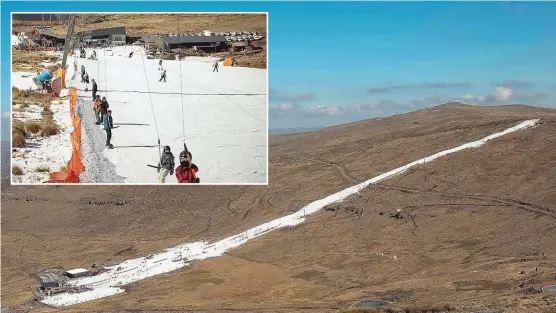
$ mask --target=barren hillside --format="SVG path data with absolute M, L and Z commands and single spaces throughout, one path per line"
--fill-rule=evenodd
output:
M 258 32 L 264 34 L 267 32 L 267 19 L 266 14 L 150 14 L 80 14 L 76 22 L 76 32 L 89 30 L 121 26 L 125 26 L 128 34 L 137 35 L 155 34 L 200 32 L 206 30 L 210 30 L 216 32 L 247 31 Z M 13 20 L 13 27 L 14 31 L 23 31 L 28 30 L 33 26 L 42 26 L 42 21 L 31 21 Z M 67 23 L 53 22 L 46 21 L 45 26 L 52 26 L 53 31 L 60 35 L 66 35 L 67 29 Z
M 224 256 L 194 263 L 191 267 L 133 284 L 127 293 L 71 307 L 71 312 L 172 311 L 214 311 L 235 309 L 250 312 L 340 312 L 359 300 L 378 299 L 393 301 L 395 307 L 413 306 L 422 303 L 450 303 L 465 312 L 519 312 L 549 312 L 556 309 L 556 298 L 548 294 L 524 294 L 523 289 L 556 283 L 556 114 L 556 110 L 521 106 L 483 107 L 449 104 L 388 118 L 374 119 L 323 129 L 313 133 L 271 136 L 269 186 L 129 187 L 104 186 L 36 187 L 13 193 L 2 193 L 2 304 L 11 310 L 54 311 L 31 301 L 30 286 L 36 283 L 35 273 L 47 268 L 89 267 L 92 263 L 103 264 L 146 255 L 181 243 L 222 238 L 286 214 L 305 204 L 384 172 L 442 150 L 482 138 L 531 118 L 541 118 L 542 123 L 535 128 L 506 135 L 483 146 L 444 157 L 364 190 L 360 194 L 311 217 L 299 226 L 274 232 L 254 240 Z M 404 219 L 389 218 L 398 209 L 402 209 Z

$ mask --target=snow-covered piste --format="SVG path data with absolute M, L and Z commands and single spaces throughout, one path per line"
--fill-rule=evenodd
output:
M 211 244 L 203 242 L 188 243 L 171 248 L 161 253 L 125 261 L 117 265 L 110 267 L 108 271 L 95 276 L 76 279 L 69 282 L 70 286 L 76 287 L 80 286 L 91 289 L 83 293 L 63 293 L 46 297 L 40 302 L 57 307 L 62 307 L 97 299 L 124 292 L 123 286 L 149 277 L 176 270 L 188 265 L 190 261 L 204 259 L 221 255 L 230 249 L 240 246 L 251 239 L 280 228 L 297 225 L 303 222 L 306 216 L 317 212 L 329 204 L 341 201 L 350 196 L 371 185 L 400 174 L 415 166 L 431 162 L 440 157 L 466 149 L 479 147 L 488 141 L 510 133 L 535 126 L 539 120 L 528 120 L 506 130 L 486 137 L 482 139 L 462 145 L 452 149 L 442 151 L 387 172 L 307 205 L 296 212 L 250 229 L 246 231 Z
M 162 60 L 162 66 L 167 72 L 167 82 L 160 81 L 159 59 L 147 59 L 144 49 L 138 46 L 121 46 L 112 48 L 96 49 L 98 60 L 79 58 L 70 58 L 69 65 L 76 59 L 79 69 L 83 64 L 90 79 L 97 81 L 99 95 L 106 98 L 112 111 L 114 128 L 111 143 L 115 149 L 105 149 L 106 134 L 101 125 L 95 125 L 90 83 L 86 92 L 78 74 L 72 83 L 79 88 L 78 114 L 82 119 L 82 147 L 85 170 L 81 177 L 82 183 L 157 183 L 157 170 L 146 165 L 158 165 L 160 157 L 159 150 L 168 145 L 175 157 L 176 166 L 179 166 L 179 153 L 184 150 L 184 140 L 193 157 L 193 163 L 199 167 L 198 175 L 203 183 L 227 184 L 231 183 L 262 184 L 267 182 L 268 139 L 267 132 L 267 69 L 222 66 L 221 61 L 218 73 L 213 71 L 213 65 L 219 58 L 201 57 L 187 57 L 182 60 Z M 176 176 L 168 176 L 165 183 L 177 183 Z M 87 58 L 93 51 L 87 50 Z

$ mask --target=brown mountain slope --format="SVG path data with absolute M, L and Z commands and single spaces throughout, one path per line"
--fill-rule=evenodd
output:
M 128 293 L 68 308 L 72 311 L 168 311 L 183 308 L 214 310 L 225 308 L 289 312 L 312 306 L 314 311 L 337 311 L 321 307 L 345 308 L 356 301 L 368 298 L 390 299 L 400 306 L 421 302 L 450 303 L 459 306 L 490 306 L 528 312 L 556 308 L 554 296 L 521 294 L 521 288 L 556 283 L 556 116 L 556 111 L 522 106 L 482 107 L 449 104 L 388 118 L 363 121 L 324 129 L 316 133 L 271 136 L 270 184 L 266 186 L 131 187 L 99 186 L 37 187 L 3 195 L 2 226 L 2 302 L 5 307 L 52 311 L 31 303 L 29 287 L 36 282 L 34 274 L 45 268 L 87 266 L 146 255 L 180 243 L 201 239 L 214 240 L 294 211 L 297 207 L 412 161 L 508 128 L 526 119 L 541 118 L 543 123 L 536 128 L 510 134 L 474 149 L 447 156 L 371 187 L 342 203 L 308 218 L 306 222 L 293 229 L 280 230 L 254 240 L 222 257 L 196 263 L 190 268 L 139 282 Z M 397 221 L 388 216 L 398 208 L 403 209 L 406 218 Z
M 180 32 L 182 33 L 201 32 L 205 30 L 210 30 L 216 32 L 247 31 L 258 32 L 266 35 L 267 27 L 267 21 L 266 14 L 180 14 L 179 25 L 178 22 L 177 14 L 80 14 L 76 22 L 76 31 L 84 31 L 105 28 L 125 26 L 128 34 L 137 35 L 176 33 Z M 13 20 L 13 27 L 14 31 L 28 31 L 30 26 L 42 26 L 42 21 L 33 21 Z M 52 26 L 52 30 L 59 35 L 66 35 L 67 31 L 67 22 L 62 23 L 45 21 L 45 26 Z

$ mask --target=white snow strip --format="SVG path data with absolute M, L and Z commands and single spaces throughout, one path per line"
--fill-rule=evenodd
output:
M 109 287 L 104 288 L 99 288 L 92 291 L 87 291 L 76 294 L 64 293 L 51 296 L 40 302 L 56 307 L 60 307 L 89 301 L 118 294 L 124 292 L 125 289 Z
M 431 162 L 440 157 L 466 149 L 479 147 L 489 140 L 497 138 L 506 134 L 535 126 L 539 119 L 526 121 L 516 126 L 474 142 L 468 143 L 455 148 L 443 151 L 408 164 L 331 195 L 325 198 L 312 202 L 294 213 L 260 225 L 246 231 L 211 244 L 204 242 L 187 243 L 168 249 L 161 253 L 135 259 L 128 260 L 112 267 L 108 271 L 95 276 L 76 279 L 69 282 L 71 286 L 83 286 L 94 289 L 87 293 L 87 297 L 80 297 L 81 293 L 57 295 L 55 303 L 58 308 L 107 296 L 106 291 L 113 287 L 120 287 L 149 277 L 176 270 L 188 265 L 190 261 L 204 259 L 219 256 L 231 249 L 239 246 L 252 239 L 274 230 L 289 226 L 294 226 L 303 222 L 306 216 L 317 212 L 329 204 L 340 201 L 358 192 L 368 186 L 402 173 L 414 166 Z M 54 303 L 53 297 L 48 297 L 41 302 L 48 304 Z
M 89 272 L 89 270 L 82 268 L 76 268 L 78 269 L 74 269 L 66 271 L 68 274 L 75 275 L 77 274 Z

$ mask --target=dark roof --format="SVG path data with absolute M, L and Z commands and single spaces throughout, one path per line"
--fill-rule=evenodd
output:
M 125 25 L 121 27 L 106 28 L 104 29 L 93 30 L 77 33 L 81 36 L 91 36 L 95 37 L 100 36 L 108 36 L 114 34 L 126 34 L 126 30 Z
M 223 36 L 177 36 L 173 37 L 163 37 L 163 39 L 166 43 L 170 44 L 193 43 L 209 43 L 226 42 L 226 38 Z

